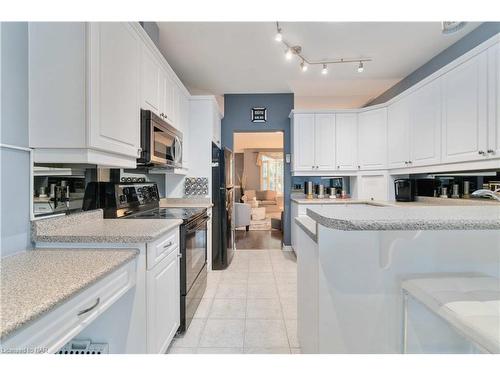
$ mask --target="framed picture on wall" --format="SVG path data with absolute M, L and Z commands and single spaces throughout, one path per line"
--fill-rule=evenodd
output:
M 251 121 L 254 122 L 262 123 L 267 121 L 267 108 L 263 107 L 254 107 L 256 108 L 252 108 L 251 115 Z

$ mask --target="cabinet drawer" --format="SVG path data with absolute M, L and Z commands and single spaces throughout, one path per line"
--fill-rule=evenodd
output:
M 54 353 L 80 332 L 106 310 L 116 301 L 135 285 L 136 277 L 136 261 L 134 260 L 116 270 L 95 284 L 81 292 L 58 307 L 2 342 L 2 349 L 10 349 L 14 351 L 30 348 L 38 352 Z
M 173 251 L 178 251 L 179 245 L 179 227 L 177 227 L 166 234 L 157 240 L 153 242 L 147 244 L 147 270 L 151 269 L 157 264 L 164 258 L 169 255 Z

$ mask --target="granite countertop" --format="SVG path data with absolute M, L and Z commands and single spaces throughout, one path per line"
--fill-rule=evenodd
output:
M 1 286 L 0 329 L 0 338 L 3 338 L 45 314 L 75 295 L 112 272 L 137 256 L 137 251 L 128 249 L 59 249 L 55 250 L 45 249 L 41 250 L 30 250 L 26 252 L 2 258 L 1 263 L 0 282 Z
M 164 198 L 160 200 L 160 207 L 165 208 L 209 208 L 213 207 L 213 203 L 212 203 L 210 198 Z
M 34 242 L 85 243 L 139 243 L 150 242 L 155 240 L 170 230 L 180 225 L 183 221 L 179 219 L 103 219 L 103 212 L 99 209 L 60 217 L 38 220 L 32 222 L 32 239 Z
M 378 207 L 371 205 L 354 205 L 336 206 L 330 205 L 307 209 L 307 215 L 323 226 L 334 229 L 351 231 L 360 230 L 465 230 L 500 229 L 500 206 L 382 206 Z

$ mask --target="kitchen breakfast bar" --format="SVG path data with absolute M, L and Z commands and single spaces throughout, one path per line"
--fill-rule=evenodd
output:
M 298 262 L 298 333 L 303 352 L 336 353 L 441 353 L 499 352 L 500 348 L 500 206 L 401 206 L 366 202 L 361 204 L 340 204 L 309 206 L 305 214 L 294 218 L 299 229 L 295 246 Z

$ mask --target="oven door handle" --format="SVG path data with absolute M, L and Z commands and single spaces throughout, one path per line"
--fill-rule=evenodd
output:
M 206 216 L 201 219 L 198 220 L 193 224 L 187 227 L 187 232 L 191 232 L 194 231 L 203 225 L 206 224 L 209 218 L 209 216 Z

